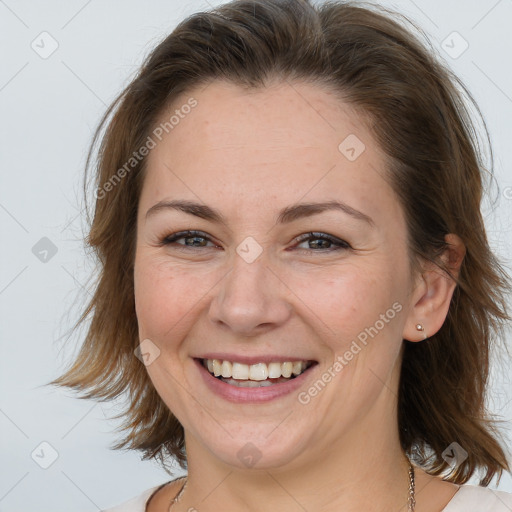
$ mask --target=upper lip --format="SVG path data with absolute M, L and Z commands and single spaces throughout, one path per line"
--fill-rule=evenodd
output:
M 199 359 L 215 359 L 223 361 L 224 360 L 232 362 L 236 362 L 249 365 L 260 363 L 264 363 L 268 364 L 274 362 L 279 362 L 281 363 L 288 362 L 307 361 L 316 362 L 315 360 L 308 358 L 299 358 L 295 356 L 272 355 L 268 354 L 256 356 L 245 355 L 219 352 L 214 353 L 208 353 L 194 358 Z

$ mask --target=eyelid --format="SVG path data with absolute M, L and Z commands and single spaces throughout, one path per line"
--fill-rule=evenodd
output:
M 183 230 L 167 235 L 161 239 L 160 244 L 165 246 L 174 242 L 182 238 L 187 238 L 198 237 L 203 238 L 210 242 L 214 243 L 210 236 L 205 233 L 201 231 L 195 230 Z M 183 247 L 190 247 L 192 246 L 187 246 L 183 245 Z
M 344 240 L 324 232 L 307 232 L 295 238 L 294 241 L 299 243 L 306 240 L 311 239 L 318 239 L 327 240 L 342 247 L 351 248 L 350 244 Z

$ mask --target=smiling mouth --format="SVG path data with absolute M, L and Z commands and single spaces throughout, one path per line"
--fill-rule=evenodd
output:
M 296 361 L 263 363 L 259 363 L 251 365 L 224 360 L 214 359 L 201 359 L 200 361 L 204 368 L 214 377 L 228 384 L 238 387 L 265 387 L 287 382 L 297 377 L 305 372 L 312 366 L 316 364 L 316 361 Z

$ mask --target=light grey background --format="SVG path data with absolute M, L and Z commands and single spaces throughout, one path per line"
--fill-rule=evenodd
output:
M 35 2 L 16 0 L 0 0 L 0 38 L 2 62 L 0 70 L 0 156 L 1 160 L 0 221 L 2 229 L 0 272 L 1 340 L 2 344 L 0 418 L 1 445 L 0 512 L 36 510 L 58 512 L 90 512 L 122 502 L 148 488 L 170 479 L 154 462 L 141 462 L 139 454 L 112 451 L 108 448 L 117 438 L 114 428 L 119 423 L 109 419 L 117 410 L 114 404 L 101 404 L 74 398 L 71 392 L 43 386 L 60 372 L 73 350 L 61 350 L 62 340 L 90 291 L 89 272 L 94 268 L 84 253 L 80 239 L 84 225 L 81 190 L 85 154 L 93 131 L 106 107 L 125 86 L 150 49 L 186 15 L 221 3 L 196 0 L 185 4 L 176 0 L 143 2 L 83 0 Z M 469 87 L 481 107 L 491 132 L 496 158 L 496 175 L 500 190 L 493 190 L 494 210 L 486 205 L 486 219 L 492 246 L 502 258 L 511 254 L 512 184 L 511 163 L 512 67 L 512 0 L 456 1 L 403 0 L 383 3 L 393 6 L 420 24 L 447 61 Z M 511 367 L 495 366 L 489 409 L 505 418 L 504 433 L 510 434 L 512 411 Z M 51 240 L 58 252 L 43 262 L 31 250 L 44 236 Z M 35 461 L 51 463 L 52 450 L 41 442 L 48 442 L 59 455 L 53 464 L 44 470 Z M 512 492 L 512 477 L 505 473 L 498 488 Z M 470 46 L 455 59 L 464 42 L 456 36 L 445 39 L 456 30 Z M 445 50 L 446 44 L 452 45 L 452 57 Z M 59 47 L 48 57 L 53 44 Z M 79 341 L 75 335 L 69 345 Z

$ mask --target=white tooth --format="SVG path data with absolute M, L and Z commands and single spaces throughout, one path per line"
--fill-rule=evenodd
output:
M 251 365 L 249 368 L 249 377 L 251 380 L 260 381 L 267 379 L 268 375 L 268 369 L 266 364 L 264 363 L 257 363 L 259 364 Z
M 281 364 L 281 373 L 283 377 L 287 378 L 291 377 L 293 368 L 293 364 L 290 362 L 285 362 Z
M 212 360 L 214 376 L 218 377 L 219 376 L 222 374 L 222 365 L 220 360 L 216 359 Z
M 249 366 L 245 364 L 235 362 L 235 363 L 232 364 L 232 375 L 233 379 L 246 380 L 249 378 Z
M 273 363 L 268 364 L 268 377 L 271 378 L 277 378 L 281 377 L 281 364 L 275 362 Z
M 222 377 L 227 378 L 231 378 L 232 376 L 232 363 L 228 361 L 224 360 L 222 363 Z
M 221 376 L 227 379 L 232 378 L 241 381 L 251 380 L 253 381 L 262 382 L 268 379 L 290 378 L 292 375 L 297 376 L 301 374 L 308 366 L 307 361 L 277 363 L 279 362 L 273 362 L 268 364 L 260 363 L 253 365 L 248 365 L 240 363 L 220 360 L 216 359 L 212 360 L 208 359 L 203 361 L 203 366 L 207 367 L 209 372 L 214 374 L 216 377 Z
M 298 361 L 300 362 L 294 362 L 292 366 L 292 369 L 293 375 L 297 376 L 301 373 L 302 369 L 302 362 Z

